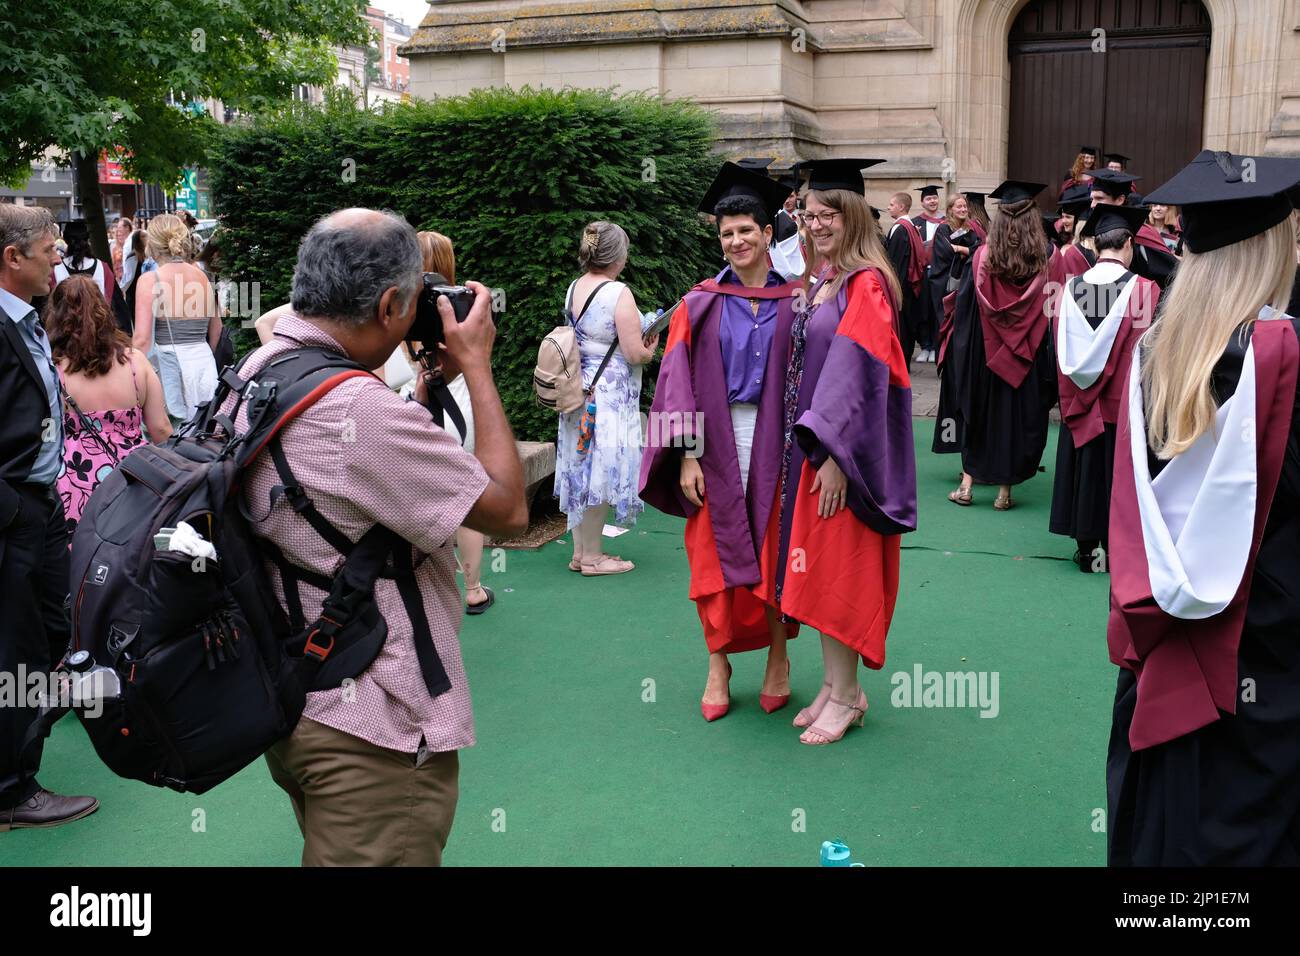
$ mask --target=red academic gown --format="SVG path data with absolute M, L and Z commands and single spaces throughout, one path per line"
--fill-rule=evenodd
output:
M 778 565 L 764 567 L 762 596 L 787 614 L 854 649 L 869 668 L 883 668 L 887 634 L 898 594 L 900 535 L 916 528 L 916 485 L 909 376 L 894 326 L 896 309 L 881 273 L 869 268 L 851 275 L 836 294 L 796 322 L 786 405 L 787 434 L 779 547 L 763 549 L 764 562 L 776 557 Z M 816 472 L 831 457 L 847 477 L 847 506 L 826 520 L 817 514 L 820 493 L 811 491 Z
M 781 455 L 785 372 L 789 359 L 794 297 L 801 287 L 797 282 L 757 289 L 707 280 L 689 292 L 673 315 L 649 419 L 650 427 L 640 472 L 640 497 L 662 512 L 686 518 L 685 543 L 690 572 L 689 597 L 695 602 L 709 652 L 729 654 L 762 648 L 771 644 L 764 606 L 776 604 L 757 595 L 772 590 L 763 580 L 776 559 L 762 556 L 766 549 L 776 549 L 779 518 L 779 470 Z M 776 327 L 764 374 L 753 441 L 747 487 L 743 491 L 730 415 L 719 328 L 726 296 L 778 300 Z M 702 507 L 695 507 L 681 494 L 679 480 L 683 438 L 698 440 L 705 490 Z M 788 638 L 798 634 L 797 622 L 785 625 Z

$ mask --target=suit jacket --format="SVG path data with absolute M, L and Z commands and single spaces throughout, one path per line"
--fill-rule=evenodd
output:
M 18 493 L 5 482 L 22 483 L 28 479 L 41 447 L 50 408 L 44 382 L 19 330 L 7 314 L 0 310 L 0 408 L 5 412 L 0 417 L 0 529 L 6 528 L 20 505 Z

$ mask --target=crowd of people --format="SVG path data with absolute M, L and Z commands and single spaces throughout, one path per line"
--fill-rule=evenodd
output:
M 1107 770 L 1112 864 L 1295 863 L 1300 845 L 1296 796 L 1300 603 L 1290 582 L 1300 544 L 1300 342 L 1294 304 L 1300 161 L 1206 151 L 1143 201 L 1123 158 L 1084 147 L 1058 190 L 1056 214 L 1042 214 L 1044 184 L 1009 180 L 987 194 L 922 187 L 918 216 L 908 192 L 892 195 L 885 213 L 869 205 L 863 171 L 882 160 L 841 158 L 799 163 L 792 178 L 769 178 L 763 161 L 723 164 L 699 206 L 717 230 L 722 269 L 689 289 L 668 316 L 641 311 L 623 276 L 632 250 L 615 222 L 590 222 L 576 242 L 578 274 L 564 294 L 564 315 L 576 336 L 585 402 L 558 418 L 555 492 L 573 538 L 569 570 L 590 578 L 631 572 L 635 564 L 604 550 L 605 523 L 632 524 L 646 505 L 684 519 L 685 550 L 708 661 L 700 715 L 714 723 L 730 710 L 731 654 L 765 651 L 760 706 L 773 714 L 791 702 L 789 640 L 815 629 L 822 653 L 822 688 L 792 719 L 802 744 L 833 745 L 864 720 L 868 704 L 858 668 L 882 669 L 903 571 L 901 540 L 918 522 L 910 362 L 934 363 L 942 385 L 931 451 L 962 458 L 954 505 L 972 506 L 978 484 L 995 488 L 994 509 L 1013 509 L 1015 487 L 1039 473 L 1055 406 L 1061 414 L 1049 528 L 1074 540 L 1080 570 L 1112 574 L 1108 646 L 1119 673 Z M 416 230 L 394 213 L 349 208 L 319 220 L 300 243 L 290 302 L 263 315 L 245 376 L 301 346 L 340 354 L 375 372 L 342 383 L 288 425 L 278 439 L 316 516 L 352 542 L 380 523 L 409 544 L 418 603 L 394 579 L 380 578 L 374 592 L 389 638 L 350 688 L 312 692 L 298 727 L 266 755 L 272 777 L 291 799 L 310 864 L 438 863 L 452 825 L 458 790 L 458 751 L 475 740 L 458 636 L 461 614 L 487 611 L 495 597 L 479 578 L 484 535 L 514 535 L 528 525 L 522 470 L 493 376 L 490 292 L 475 282 L 464 322 L 439 298 L 444 341 L 428 351 L 410 336 L 426 274 L 455 283 L 455 252 L 448 236 Z M 220 344 L 220 307 L 182 221 L 157 215 L 121 272 L 137 296 L 123 329 L 114 264 L 94 261 L 74 230 L 62 255 L 48 213 L 0 205 L 0 382 L 9 416 L 0 434 L 0 670 L 50 668 L 68 645 L 68 536 L 99 481 L 144 441 L 162 442 L 214 394 Z M 318 611 L 339 552 L 283 493 L 280 464 L 258 458 L 243 482 L 256 532 L 276 554 L 265 570 L 301 613 Z M 60 825 L 95 811 L 95 798 L 52 795 L 36 782 L 41 750 L 21 747 L 33 715 L 21 708 L 0 708 L 0 829 Z M 657 356 L 666 333 L 647 437 L 641 430 L 642 371 Z M 1269 689 L 1267 699 L 1238 697 L 1245 679 Z M 247 427 L 247 408 L 231 402 L 229 427 Z

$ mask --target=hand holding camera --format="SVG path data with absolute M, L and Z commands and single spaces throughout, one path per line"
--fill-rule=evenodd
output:
M 415 320 L 408 335 L 408 341 L 419 341 L 434 370 L 440 371 L 444 380 L 450 381 L 465 371 L 490 371 L 491 354 L 496 331 L 491 312 L 491 292 L 480 283 L 470 282 L 463 286 L 447 286 L 437 273 L 426 273 Z M 417 382 L 415 399 L 424 404 L 428 403 L 428 371 Z

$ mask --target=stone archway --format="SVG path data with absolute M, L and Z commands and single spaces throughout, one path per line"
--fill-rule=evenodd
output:
M 947 151 L 955 177 L 968 188 L 992 187 L 1006 176 L 1010 93 L 1008 36 L 1015 18 L 1031 0 L 956 0 L 954 15 L 940 42 L 945 67 L 939 113 L 947 138 Z M 1243 12 L 1230 0 L 1203 0 L 1213 23 L 1207 75 L 1203 126 L 1205 146 L 1247 153 L 1262 151 L 1279 104 L 1277 84 L 1282 38 L 1282 4 L 1259 4 L 1259 10 Z

